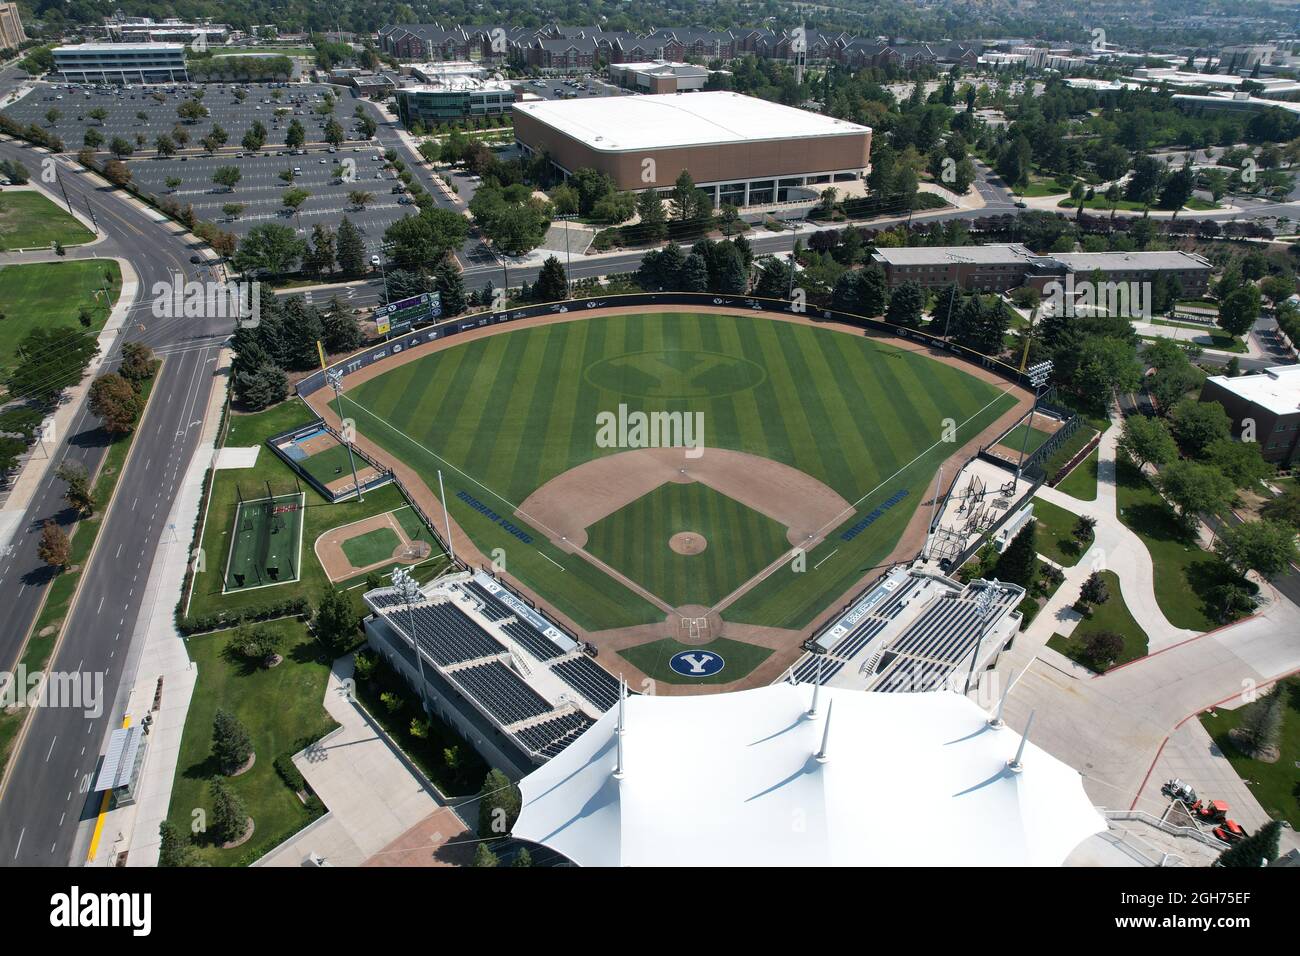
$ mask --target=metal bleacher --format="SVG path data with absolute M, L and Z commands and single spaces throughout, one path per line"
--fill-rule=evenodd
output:
M 607 711 L 618 703 L 619 696 L 619 683 L 613 676 L 585 656 L 579 656 L 556 662 L 550 667 L 553 673 L 602 711 Z
M 494 623 L 512 617 L 516 618 L 513 622 L 503 625 L 504 632 L 538 660 L 545 661 L 561 656 L 564 651 L 527 622 L 518 618 L 512 609 L 476 581 L 470 580 L 461 585 L 468 594 L 482 602 L 483 613 Z
M 449 671 L 449 676 L 463 687 L 467 692 L 504 725 L 539 716 L 554 710 L 553 706 L 536 692 L 507 666 L 497 660 Z
M 524 727 L 516 731 L 515 735 L 528 750 L 547 758 L 554 757 L 591 726 L 593 722 L 581 712 L 574 712 Z
M 506 648 L 450 602 L 428 605 L 414 605 L 410 610 L 400 609 L 389 613 L 387 618 L 404 631 L 414 628 L 413 636 L 437 664 L 444 666 L 505 653 Z

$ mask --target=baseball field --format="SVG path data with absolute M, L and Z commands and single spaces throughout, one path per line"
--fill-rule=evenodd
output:
M 651 312 L 542 323 L 505 329 L 411 357 L 354 379 L 344 396 L 344 413 L 385 458 L 407 464 L 435 494 L 441 469 L 451 518 L 483 554 L 588 632 L 661 622 L 682 606 L 741 624 L 796 629 L 805 627 L 892 553 L 921 502 L 928 501 L 938 466 L 1014 408 L 1019 396 L 992 375 L 858 333 L 751 315 Z M 651 420 L 651 427 L 637 427 L 637 412 Z

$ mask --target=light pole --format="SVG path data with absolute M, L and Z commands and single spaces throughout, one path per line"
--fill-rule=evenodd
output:
M 327 382 L 334 391 L 339 410 L 340 423 L 344 420 L 342 401 L 342 372 L 338 369 L 327 369 L 326 374 Z M 350 464 L 356 490 L 356 497 L 358 502 L 364 501 L 355 465 L 354 455 L 351 438 L 348 433 L 346 426 L 343 430 L 345 442 L 348 449 Z
M 419 586 L 407 568 L 398 566 L 391 574 L 392 585 L 398 592 L 407 610 L 411 639 L 414 645 L 421 685 L 420 690 L 422 704 L 427 708 L 424 670 L 421 647 L 418 638 L 418 630 L 412 606 L 422 598 Z
M 790 255 L 789 270 L 789 278 L 787 296 L 788 301 L 792 299 L 793 289 L 793 281 L 795 273 L 796 254 L 798 239 L 798 232 L 800 220 L 796 219 L 786 220 L 791 226 L 794 233 L 794 239 Z
M 572 298 L 571 254 L 570 250 L 569 231 L 569 222 L 573 217 L 573 213 L 555 217 L 563 220 L 565 225 L 566 279 L 566 298 Z
M 986 586 L 975 600 L 976 607 L 980 615 L 980 627 L 977 642 L 972 654 L 971 663 L 963 691 L 963 696 L 969 693 L 972 681 L 990 616 L 993 608 L 999 583 L 994 579 L 990 586 Z
M 1028 440 L 1042 388 L 1049 378 L 1053 368 L 1053 362 L 1049 360 L 1035 364 L 1027 369 L 1027 374 L 1034 389 L 1034 400 L 1029 417 L 1026 423 L 1022 446 L 1016 470 L 1016 478 L 1020 478 Z

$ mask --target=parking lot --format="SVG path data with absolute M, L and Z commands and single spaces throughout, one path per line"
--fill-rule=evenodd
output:
M 345 213 L 370 241 L 379 241 L 386 227 L 417 207 L 402 202 L 406 195 L 392 192 L 400 183 L 376 146 L 344 147 L 334 154 L 321 147 L 299 151 L 269 150 L 242 155 L 196 156 L 132 160 L 128 162 L 136 186 L 160 198 L 167 196 L 182 205 L 192 205 L 197 216 L 241 236 L 257 225 L 271 221 L 292 226 L 309 236 L 313 226 L 321 222 L 335 230 Z M 213 175 L 220 167 L 236 166 L 242 177 L 232 190 L 213 182 Z M 295 215 L 282 204 L 284 192 L 300 187 L 310 194 Z M 373 196 L 364 208 L 354 208 L 348 198 L 352 191 L 365 191 Z M 222 207 L 235 202 L 245 207 L 236 219 L 227 218 Z M 167 185 L 169 177 L 182 180 L 173 188 Z M 294 171 L 292 181 L 281 175 Z
M 354 99 L 350 90 L 317 84 L 199 84 L 168 86 L 92 88 L 71 88 L 66 84 L 36 83 L 31 92 L 3 112 L 25 125 L 34 123 L 59 135 L 70 152 L 83 147 L 85 131 L 93 127 L 102 135 L 105 149 L 114 137 L 122 137 L 142 152 L 152 152 L 156 138 L 181 126 L 189 136 L 188 149 L 197 149 L 200 141 L 218 124 L 227 132 L 229 146 L 237 146 L 256 119 L 267 128 L 266 146 L 283 146 L 290 123 L 295 118 L 303 125 L 307 143 L 323 142 L 323 129 L 329 117 L 315 113 L 328 91 L 340 96 L 333 113 L 349 138 L 355 137 Z M 203 90 L 202 104 L 210 115 L 188 123 L 180 119 L 177 108 L 196 91 Z M 51 127 L 46 115 L 53 108 L 61 114 Z M 89 114 L 100 108 L 107 114 L 101 122 Z M 247 95 L 241 103 L 235 96 L 236 87 Z M 144 146 L 137 145 L 137 136 L 144 136 Z

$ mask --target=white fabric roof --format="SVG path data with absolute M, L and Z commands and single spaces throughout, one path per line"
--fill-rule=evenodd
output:
M 869 133 L 871 129 L 850 122 L 732 92 L 705 91 L 682 94 L 639 95 L 552 100 L 516 105 L 514 110 L 527 114 L 591 148 L 607 152 L 722 144 L 781 139 L 796 139 Z
M 617 708 L 610 710 L 578 740 L 520 782 L 524 805 L 512 834 L 546 846 L 585 866 L 1060 865 L 1078 844 L 1107 826 L 1084 792 L 1078 772 L 1028 743 L 1019 775 L 1006 768 L 1022 738 L 1012 730 L 988 728 L 988 715 L 969 699 L 953 693 L 881 694 L 822 688 L 818 716 L 808 717 L 814 687 L 782 683 L 737 693 L 681 697 L 639 696 L 627 700 L 624 777 L 615 780 Z M 834 706 L 826 762 L 815 760 L 832 700 Z

